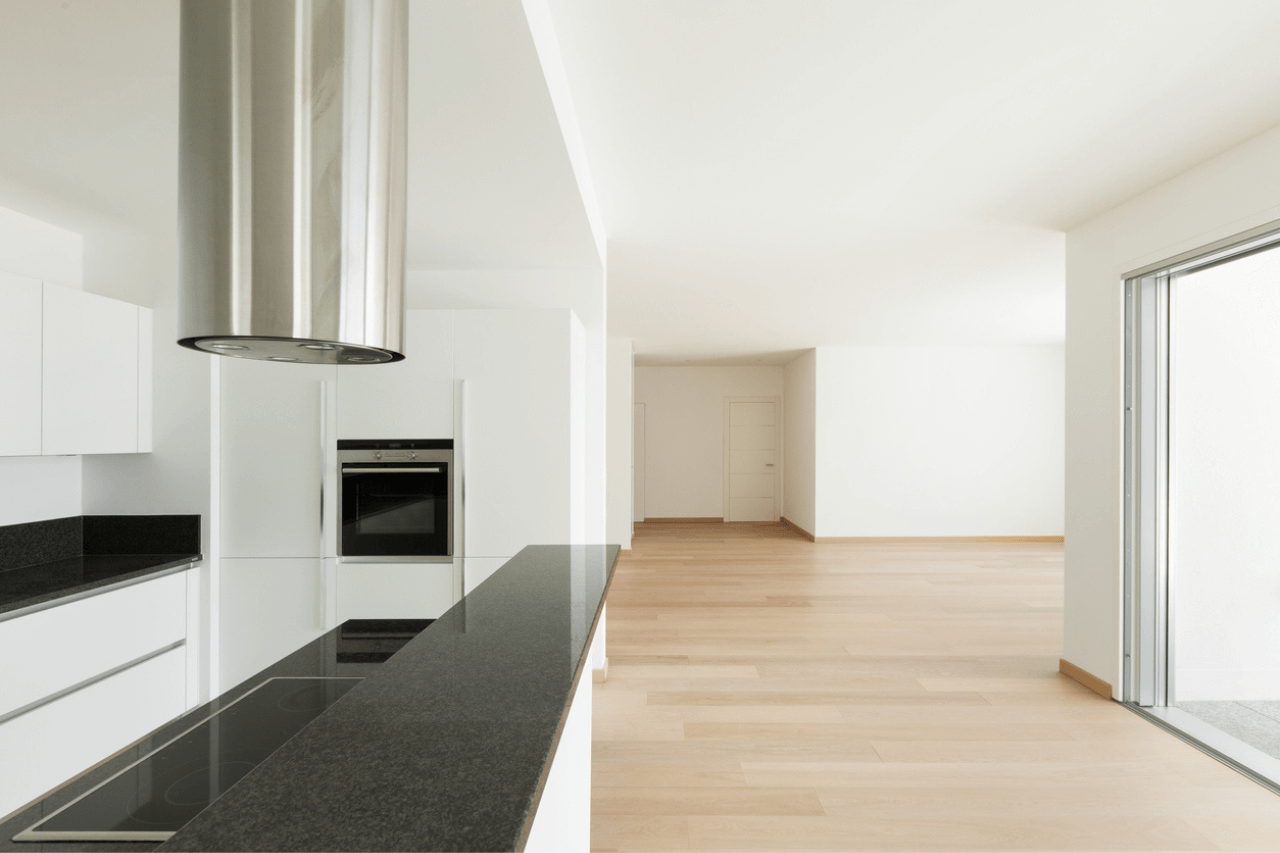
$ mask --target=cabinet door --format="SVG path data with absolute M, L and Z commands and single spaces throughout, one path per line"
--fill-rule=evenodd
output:
M 111 453 L 135 453 L 138 449 L 138 306 L 87 293 L 45 283 L 43 314 L 43 398 L 42 451 L 44 455 Z
M 0 365 L 0 400 L 4 400 L 4 415 L 0 420 L 0 456 L 37 455 L 41 454 L 41 285 L 38 280 L 0 271 L 0 339 L 5 342 L 7 353 Z
M 567 309 L 464 310 L 455 312 L 455 373 L 464 382 L 462 434 L 457 437 L 465 481 L 465 557 L 511 557 L 527 545 L 570 542 L 573 489 L 572 441 L 574 356 L 572 325 L 577 321 Z
M 0 648 L 15 652 L 0 656 L 0 717 L 186 638 L 187 573 L 176 573 L 0 622 Z
M 389 365 L 339 366 L 337 400 L 339 439 L 432 439 L 453 437 L 453 312 L 445 310 L 408 310 L 405 322 L 405 360 Z
M 225 357 L 216 359 L 220 375 L 220 409 L 221 545 L 223 558 L 319 558 L 321 554 L 321 485 L 325 472 L 321 454 L 321 382 L 332 379 L 335 368 L 327 365 L 279 364 L 265 361 Z

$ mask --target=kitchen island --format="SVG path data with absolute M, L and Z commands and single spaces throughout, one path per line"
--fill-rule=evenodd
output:
M 584 670 L 618 552 L 618 546 L 547 546 L 525 548 L 387 661 L 376 666 L 336 663 L 331 631 L 201 709 L 185 715 L 149 739 L 158 746 L 271 677 L 350 675 L 352 666 L 366 666 L 364 679 L 157 849 L 164 850 L 523 850 L 533 827 Z M 4 849 L 36 849 L 8 839 L 137 759 L 127 752 L 0 825 Z M 44 850 L 152 850 L 157 845 L 138 843 L 42 842 Z

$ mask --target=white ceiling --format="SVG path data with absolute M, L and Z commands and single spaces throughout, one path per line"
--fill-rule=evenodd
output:
M 609 238 L 609 333 L 632 337 L 641 363 L 777 361 L 813 345 L 1046 343 L 1064 340 L 1063 231 L 1280 122 L 1280 3 L 1269 0 L 633 0 L 549 0 Z
M 586 215 L 519 0 L 410 0 L 408 267 L 412 269 L 492 269 L 599 266 Z M 0 0 L 0 204 L 85 234 L 110 223 L 174 236 L 177 192 L 177 99 L 179 4 L 176 0 Z
M 610 333 L 634 337 L 641 360 L 656 363 L 778 363 L 815 344 L 1038 343 L 1063 340 L 1063 230 L 1280 122 L 1280 3 L 1270 0 L 612 0 L 549 0 L 608 234 Z M 590 267 L 596 263 L 591 233 L 519 0 L 411 0 L 409 267 L 420 270 Z M 0 204 L 87 233 L 129 227 L 173 241 L 176 226 L 177 0 L 0 0 Z

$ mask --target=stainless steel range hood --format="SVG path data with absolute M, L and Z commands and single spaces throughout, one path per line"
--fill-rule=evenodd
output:
M 179 344 L 195 350 L 247 358 L 318 363 L 375 363 L 402 360 L 406 152 L 407 0 L 183 0 L 181 10 L 179 209 Z

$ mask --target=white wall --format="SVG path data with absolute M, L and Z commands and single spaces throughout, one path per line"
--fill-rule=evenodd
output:
M 1014 346 L 1006 347 L 819 347 L 816 368 L 816 537 L 1061 535 L 1063 527 L 1063 348 L 1055 346 Z
M 630 338 L 610 337 L 607 346 L 607 389 L 606 413 L 607 435 L 606 445 L 607 459 L 606 531 L 604 540 L 610 544 L 619 544 L 623 550 L 631 549 L 633 491 L 632 486 L 633 362 L 632 342 Z
M 52 457 L 0 457 L 0 526 L 78 515 L 82 514 L 81 458 L 77 456 Z M 0 270 L 80 289 L 83 281 L 83 241 L 80 235 L 0 206 Z
M 816 350 L 809 350 L 785 365 L 784 372 L 784 396 L 783 431 L 785 436 L 783 474 L 784 483 L 782 516 L 809 534 L 814 535 L 816 513 L 815 504 L 816 450 Z
M 1178 278 L 1170 339 L 1172 362 L 1170 560 L 1175 700 L 1280 700 L 1280 585 L 1276 581 L 1276 554 L 1280 552 L 1280 444 L 1275 439 L 1280 429 L 1280 291 L 1280 248 Z
M 676 367 L 637 367 L 635 371 L 635 403 L 645 403 L 646 448 L 645 453 L 646 517 L 724 517 L 723 484 L 724 397 L 783 395 L 783 368 L 779 366 L 743 367 Z
M 1064 653 L 1067 660 L 1119 688 L 1122 659 L 1123 315 L 1122 276 L 1127 272 L 1280 218 L 1280 127 L 1259 136 L 1073 229 L 1067 235 L 1066 376 L 1066 567 Z

